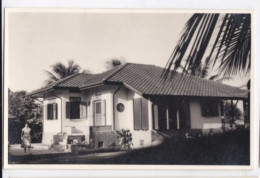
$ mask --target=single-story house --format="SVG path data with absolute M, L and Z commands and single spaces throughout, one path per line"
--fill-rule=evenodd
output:
M 158 133 L 167 136 L 167 132 L 174 132 L 180 130 L 191 130 L 208 131 L 213 132 L 221 129 L 222 125 L 221 120 L 222 111 L 221 104 L 222 100 L 247 100 L 247 92 L 238 88 L 196 77 L 175 72 L 171 74 L 166 78 L 162 78 L 163 68 L 152 65 L 130 63 L 126 63 L 111 70 L 98 74 L 86 74 L 82 73 L 73 75 L 34 91 L 29 94 L 33 97 L 43 98 L 43 143 L 50 144 L 53 142 L 53 136 L 59 133 L 63 133 L 67 135 L 67 143 L 70 143 L 73 138 L 84 140 L 88 143 L 92 143 L 96 147 L 107 147 L 113 145 L 115 137 L 111 136 L 116 130 L 125 129 L 129 129 L 132 134 L 133 140 L 133 147 L 148 146 L 158 138 Z

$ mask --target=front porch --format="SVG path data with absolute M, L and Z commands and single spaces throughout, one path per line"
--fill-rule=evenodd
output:
M 248 116 L 248 105 L 246 100 L 241 100 L 234 98 L 222 98 L 206 97 L 202 98 L 173 96 L 147 96 L 152 102 L 152 120 L 153 130 L 159 134 L 167 138 L 188 137 L 194 135 L 210 135 L 215 134 L 222 133 L 226 131 L 236 129 L 235 120 L 242 120 L 244 124 L 242 127 L 246 128 L 249 121 Z M 236 114 L 237 110 L 239 110 L 241 113 Z M 240 103 L 240 108 L 238 109 L 238 105 Z

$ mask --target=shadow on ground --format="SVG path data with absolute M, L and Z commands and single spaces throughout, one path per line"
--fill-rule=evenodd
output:
M 142 164 L 179 165 L 250 165 L 250 143 L 249 130 L 240 130 L 218 135 L 189 139 L 171 139 L 165 140 L 162 144 L 158 146 L 125 152 L 96 153 L 94 154 L 80 154 L 76 155 L 71 153 L 64 153 L 44 155 L 18 156 L 9 155 L 9 163 L 12 164 Z

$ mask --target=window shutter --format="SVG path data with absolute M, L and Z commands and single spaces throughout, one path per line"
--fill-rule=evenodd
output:
M 53 104 L 48 104 L 48 110 L 47 108 L 48 112 L 48 117 L 47 115 L 48 120 L 53 120 Z
M 70 111 L 70 102 L 66 102 L 66 118 L 70 118 L 70 114 L 71 116 Z
M 105 100 L 101 100 L 101 125 L 106 125 L 106 101 Z
M 53 120 L 54 118 L 53 108 L 53 104 L 50 104 L 50 119 Z
M 153 103 L 153 108 L 152 106 L 153 112 L 153 120 L 154 124 L 153 122 L 153 128 L 154 130 L 158 130 L 159 129 L 158 120 L 158 106 L 154 104 Z
M 96 126 L 95 118 L 96 120 L 95 115 L 95 101 L 93 101 L 92 104 L 92 110 L 93 122 L 93 126 Z
M 58 119 L 58 104 L 56 102 L 55 106 L 56 104 L 56 119 Z
M 44 118 L 48 120 L 48 105 L 44 105 Z
M 58 116 L 57 111 L 57 103 L 54 103 L 53 106 L 53 119 L 57 120 L 58 117 L 56 116 Z
M 86 118 L 86 113 L 87 115 L 86 108 L 86 103 L 85 102 L 81 102 L 80 105 L 80 118 Z
M 81 102 L 80 105 L 80 118 L 83 118 L 83 106 Z
M 50 118 L 50 106 L 51 105 L 47 104 L 47 120 L 51 119 Z
M 144 98 L 142 98 L 142 105 L 141 103 L 142 109 L 142 130 L 148 130 L 149 128 L 148 112 L 148 100 Z
M 47 118 L 49 121 L 50 117 L 50 106 L 51 105 L 47 104 Z
M 136 130 L 140 130 L 141 128 L 141 99 L 139 98 L 137 98 L 133 100 L 133 106 L 134 110 L 133 108 L 134 114 L 134 129 Z

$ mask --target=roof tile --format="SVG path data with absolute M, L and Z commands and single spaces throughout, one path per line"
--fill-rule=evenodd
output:
M 52 84 L 32 92 L 30 95 L 39 93 L 47 91 L 54 88 L 77 88 L 82 89 L 91 87 L 96 86 L 101 84 L 114 83 L 123 84 L 127 87 L 134 90 L 140 94 L 147 95 L 163 95 L 186 96 L 216 97 L 239 98 L 247 98 L 247 91 L 238 88 L 212 81 L 184 74 L 181 74 L 176 72 L 172 72 L 167 78 L 163 78 L 162 74 L 164 70 L 163 68 L 152 65 L 138 64 L 131 63 L 127 63 L 127 64 L 113 68 L 113 69 L 102 73 L 93 75 L 89 74 L 77 74 L 70 76 Z

